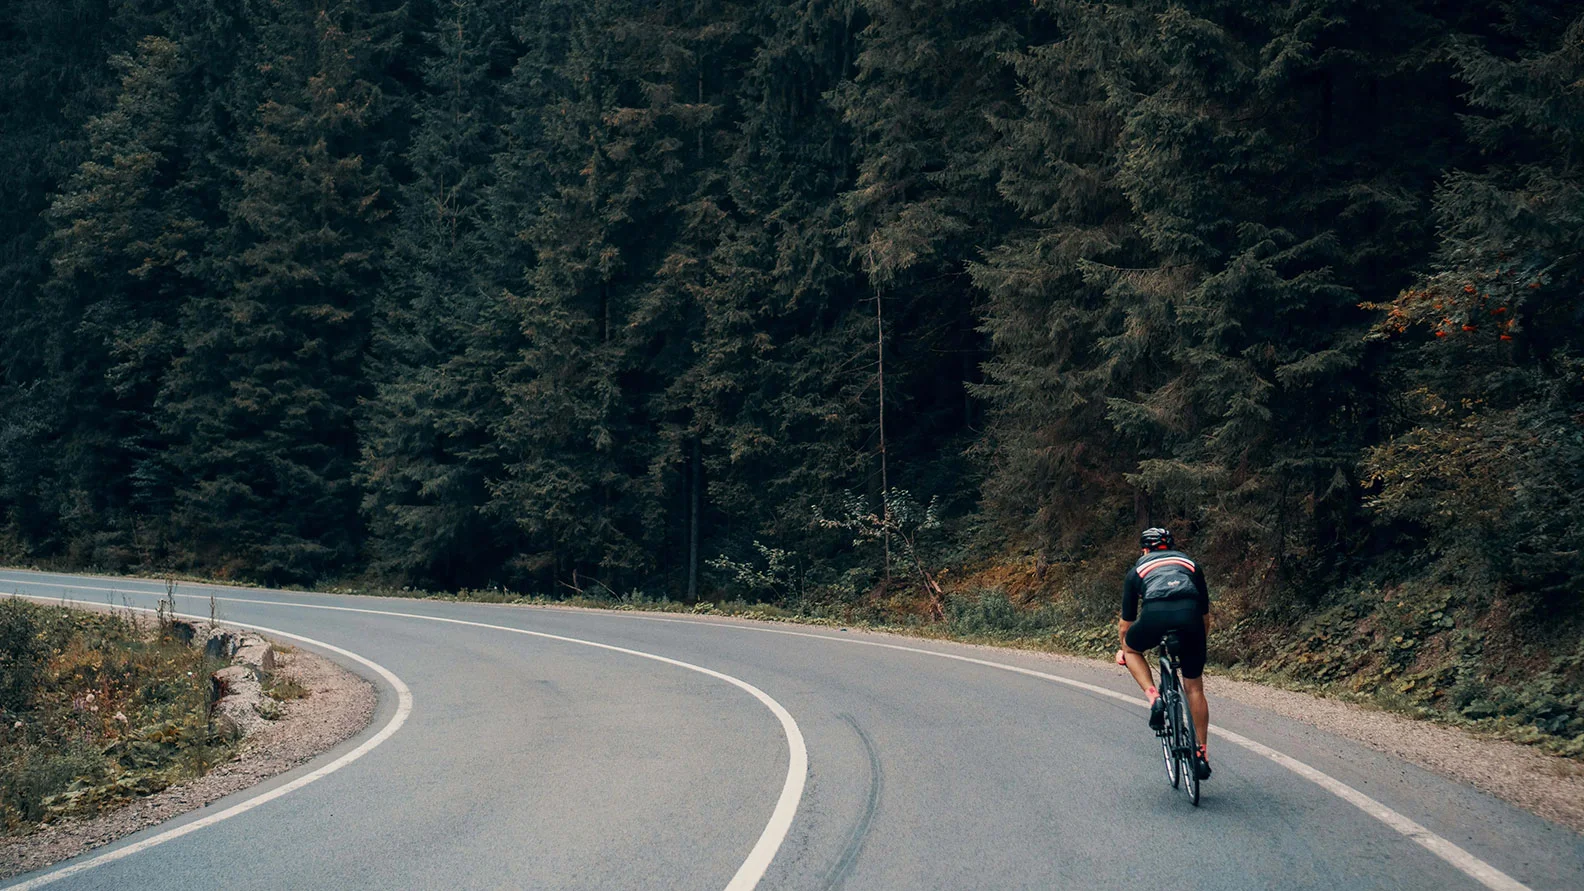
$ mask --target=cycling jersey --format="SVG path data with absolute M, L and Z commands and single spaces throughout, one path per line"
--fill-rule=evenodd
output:
M 1159 645 L 1167 632 L 1178 634 L 1180 667 L 1183 678 L 1192 680 L 1201 676 L 1206 660 L 1206 637 L 1203 617 L 1209 613 L 1208 591 L 1203 573 L 1196 562 L 1180 551 L 1151 551 L 1142 556 L 1128 572 L 1123 585 L 1122 619 L 1132 623 L 1125 636 L 1126 646 L 1143 653 Z
M 1198 614 L 1202 616 L 1209 613 L 1208 590 L 1202 571 L 1195 562 L 1180 550 L 1151 551 L 1142 556 L 1128 572 L 1123 586 L 1122 619 L 1136 622 L 1141 605 L 1190 600 L 1198 605 Z

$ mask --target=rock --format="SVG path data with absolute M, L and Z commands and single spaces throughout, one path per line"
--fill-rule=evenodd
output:
M 263 698 L 263 692 L 259 677 L 255 669 L 246 665 L 231 665 L 215 673 L 214 678 L 219 684 L 223 694 L 214 705 L 212 715 L 217 724 L 229 734 L 238 737 L 245 736 L 262 726 L 265 720 L 260 714 L 258 708 Z
M 274 653 L 267 641 L 255 634 L 243 634 L 233 655 L 233 661 L 250 666 L 262 675 L 267 675 L 275 670 Z
M 203 644 L 206 655 L 214 658 L 229 659 L 235 655 L 239 645 L 239 638 L 235 633 L 211 626 Z

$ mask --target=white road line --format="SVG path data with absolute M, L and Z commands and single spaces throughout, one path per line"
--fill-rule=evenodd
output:
M 1275 763 L 1312 782 L 1414 842 L 1492 891 L 1533 891 L 1529 887 L 1406 816 L 1312 766 L 1235 732 L 1212 726 L 1211 733 Z M 916 647 L 821 634 L 717 621 L 647 615 L 621 611 L 563 610 L 658 622 L 703 626 L 799 637 L 907 652 L 973 664 L 1047 680 L 1135 706 L 1148 706 L 1143 699 L 1066 677 L 1012 665 Z M 223 601 L 367 612 L 379 612 L 341 607 L 321 606 L 269 600 L 220 597 Z M 40 584 L 23 580 L 0 579 L 0 583 Z M 91 590 L 111 590 L 115 589 L 58 585 L 54 587 L 75 587 Z M 407 617 L 433 618 L 409 613 L 388 613 Z M 434 618 L 435 621 L 458 622 L 462 620 Z M 727 891 L 737 891 L 735 883 Z
M 396 711 L 388 722 L 373 736 L 351 751 L 299 778 L 210 815 L 162 832 L 132 844 L 50 871 L 18 884 L 7 886 L 8 891 L 30 891 L 101 865 L 123 859 L 139 852 L 234 817 L 312 783 L 354 762 L 391 737 L 406 722 L 414 704 L 410 690 L 401 679 L 384 667 L 356 653 L 312 638 L 258 625 L 238 622 L 227 622 L 223 624 L 251 629 L 274 636 L 291 639 L 339 654 L 373 670 L 396 690 L 398 699 Z M 17 594 L 30 599 L 59 602 L 60 598 Z M 174 613 L 180 618 L 201 619 L 206 617 Z M 146 608 L 120 607 L 140 612 L 155 612 Z
M 592 641 L 507 626 L 402 612 L 242 598 L 214 597 L 218 601 L 366 614 L 430 621 L 502 631 L 587 646 L 651 660 L 694 671 L 736 686 L 760 701 L 779 721 L 788 744 L 789 762 L 785 781 L 769 821 L 745 860 L 726 887 L 724 891 L 754 891 L 789 832 L 804 790 L 808 769 L 807 750 L 802 734 L 791 714 L 773 698 L 748 682 L 705 667 L 659 655 Z M 0 579 L 0 584 L 27 584 L 74 590 L 84 590 L 117 593 L 125 589 L 9 579 Z M 183 826 L 171 835 L 184 834 L 197 826 Z M 32 595 L 21 595 L 43 600 L 59 599 Z M 97 863 L 97 859 L 79 866 L 86 868 Z M 236 807 L 243 809 L 253 806 L 252 801 Z M 283 790 L 275 790 L 271 795 L 284 794 Z M 50 874 L 37 880 L 52 879 Z M 18 889 L 35 886 L 22 884 Z M 230 816 L 226 812 L 215 817 Z
M 1312 766 L 1240 734 L 1213 726 L 1210 731 L 1218 737 L 1264 757 L 1321 787 L 1416 843 L 1458 870 L 1493 891 L 1533 891 L 1529 887 L 1402 814 Z M 774 628 L 763 628 L 733 623 L 641 615 L 612 611 L 611 614 L 650 621 L 716 627 L 800 637 L 920 654 L 974 664 L 1043 679 L 1140 707 L 1148 707 L 1146 700 L 1073 679 L 1013 665 L 915 647 Z

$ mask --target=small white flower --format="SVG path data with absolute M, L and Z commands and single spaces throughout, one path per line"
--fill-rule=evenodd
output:
M 13 725 L 13 729 L 20 729 L 23 727 L 23 723 L 21 720 L 17 720 Z
M 118 711 L 113 717 L 115 721 L 116 720 L 124 723 L 128 722 L 127 716 L 122 712 Z
M 95 694 L 91 692 L 86 695 L 86 701 L 90 703 L 94 702 L 95 698 Z

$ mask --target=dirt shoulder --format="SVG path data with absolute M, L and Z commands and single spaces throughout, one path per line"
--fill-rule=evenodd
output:
M 310 692 L 308 696 L 283 703 L 281 717 L 264 725 L 240 744 L 237 757 L 196 779 L 172 787 L 96 817 L 48 825 L 26 835 L 0 840 L 0 879 L 38 869 L 209 804 L 225 796 L 253 786 L 305 762 L 363 729 L 373 717 L 377 696 L 371 684 L 322 656 L 296 649 L 276 655 L 276 676 L 290 676 Z

